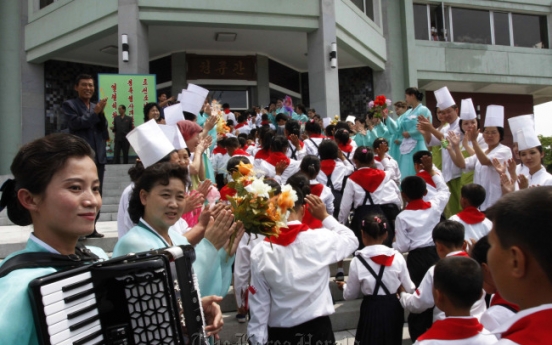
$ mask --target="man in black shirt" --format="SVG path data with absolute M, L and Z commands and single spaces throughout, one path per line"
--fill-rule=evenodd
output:
M 120 152 L 122 148 L 123 154 L 123 163 L 128 164 L 129 143 L 126 136 L 134 127 L 132 118 L 126 115 L 126 105 L 119 105 L 118 110 L 119 114 L 120 115 L 114 118 L 113 127 L 112 129 L 115 134 L 114 143 L 114 164 L 120 164 Z

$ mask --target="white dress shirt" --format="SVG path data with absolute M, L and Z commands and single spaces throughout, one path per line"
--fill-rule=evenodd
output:
M 275 166 L 274 166 L 262 159 L 254 159 L 254 167 L 257 172 L 264 173 L 265 177 L 272 178 L 281 185 L 284 185 L 287 181 L 287 179 L 300 170 L 300 161 L 295 161 L 297 160 L 290 159 L 290 163 L 283 172 L 281 176 L 277 175 L 276 174 Z
M 479 240 L 481 238 L 487 235 L 490 231 L 492 227 L 492 223 L 489 219 L 485 218 L 482 222 L 474 224 L 467 224 L 456 215 L 452 215 L 449 219 L 450 220 L 456 221 L 460 223 L 464 226 L 465 232 L 465 240 L 469 241 L 471 239 Z
M 213 167 L 213 170 L 215 175 L 219 174 L 223 174 L 226 175 L 227 173 L 227 164 L 230 157 L 227 152 L 226 154 L 219 153 L 215 153 L 211 158 L 211 163 Z
M 244 302 L 242 295 L 249 285 L 251 272 L 251 252 L 253 248 L 264 240 L 265 236 L 261 235 L 256 235 L 244 234 L 238 245 L 238 248 L 235 255 L 234 270 L 234 291 L 238 308 L 242 307 Z
M 448 340 L 442 339 L 429 339 L 419 340 L 414 343 L 414 345 L 489 345 L 496 344 L 497 340 L 496 336 L 494 335 L 484 328 L 483 328 L 481 332 L 473 336 L 461 339 L 452 339 Z M 447 319 L 468 319 L 472 317 L 447 317 Z M 450 334 L 455 334 L 459 333 L 459 329 L 455 329 L 456 332 Z
M 530 319 L 532 314 L 534 314 L 538 312 L 552 309 L 552 304 L 544 304 L 537 307 L 530 308 L 520 311 L 509 319 L 502 322 L 501 326 L 493 333 L 498 334 L 502 334 L 509 330 L 515 323 L 525 318 Z M 543 344 L 550 340 L 550 326 L 546 330 L 542 329 L 534 329 L 534 327 L 523 327 L 520 331 L 515 333 L 521 333 L 530 334 L 539 337 L 543 340 Z M 523 343 L 519 344 L 506 338 L 502 338 L 495 344 L 500 345 L 522 345 Z
M 365 190 L 355 182 L 348 178 L 344 189 L 338 219 L 342 223 L 344 223 L 349 215 L 351 208 L 357 208 L 363 204 L 366 194 Z M 386 175 L 384 179 L 373 193 L 370 193 L 374 204 L 395 204 L 401 209 L 402 201 L 399 189 L 395 182 L 391 179 L 392 173 L 386 170 L 385 171 Z M 389 160 L 383 158 L 382 163 L 387 166 L 384 162 Z M 360 168 L 363 169 L 370 169 L 368 168 Z M 369 204 L 369 199 L 366 203 Z
M 249 296 L 251 315 L 248 327 L 248 333 L 252 344 L 265 344 L 267 340 L 267 326 L 274 327 L 293 327 L 318 317 L 330 315 L 335 312 L 329 287 L 328 286 L 330 275 L 329 265 L 345 259 L 358 247 L 358 240 L 350 229 L 340 224 L 331 215 L 322 221 L 324 228 L 300 232 L 295 241 L 287 246 L 275 245 L 265 241 L 254 247 L 251 254 L 251 284 L 257 292 Z M 289 225 L 301 223 L 292 220 Z
M 130 198 L 132 194 L 134 186 L 134 182 L 131 182 L 124 190 L 121 195 L 117 215 L 117 223 L 118 239 L 122 238 L 131 228 L 135 226 L 134 222 L 131 219 L 128 213 L 128 209 Z
M 434 245 L 432 237 L 432 230 L 440 221 L 441 216 L 450 196 L 450 192 L 446 184 L 441 176 L 437 174 L 431 177 L 437 187 L 435 197 L 428 202 L 432 203 L 430 208 L 423 210 L 404 210 L 398 214 L 395 223 L 396 240 L 393 244 L 393 248 L 397 249 L 399 252 L 404 253 L 415 249 Z
M 503 323 L 511 318 L 517 314 L 509 309 L 503 306 L 499 305 L 495 305 L 490 307 L 482 314 L 480 321 L 486 329 L 493 333 L 498 330 Z
M 320 198 L 324 203 L 326 207 L 326 209 L 329 214 L 333 214 L 334 210 L 334 200 L 335 198 L 330 188 L 323 184 L 323 188 L 321 193 Z M 314 185 L 321 184 L 319 181 L 315 180 L 310 180 L 310 185 Z
M 444 319 L 445 315 L 443 311 L 436 307 L 435 304 L 432 291 L 433 289 L 433 282 L 435 265 L 432 265 L 424 276 L 419 286 L 416 290 L 415 293 L 401 292 L 400 297 L 400 302 L 404 309 L 414 313 L 421 313 L 426 310 L 435 306 L 433 312 L 433 322 Z M 470 311 L 471 316 L 475 317 L 479 320 L 485 311 L 486 309 L 485 293 L 482 289 L 482 294 L 479 300 L 475 302 Z M 448 256 L 454 256 L 461 252 L 452 252 L 446 255 Z
M 372 245 L 355 252 L 355 256 L 360 255 L 377 274 L 381 266 L 370 259 L 372 257 L 381 255 L 390 256 L 394 255 L 393 263 L 389 266 L 385 267 L 382 279 L 382 283 L 386 286 L 390 293 L 394 294 L 401 284 L 409 293 L 415 290 L 415 284 L 411 281 L 404 257 L 400 253 L 393 249 L 383 245 Z M 351 262 L 347 282 L 344 286 L 343 293 L 343 298 L 346 300 L 356 299 L 368 295 L 373 295 L 376 282 L 376 278 L 372 275 L 359 259 L 355 257 Z M 386 295 L 385 291 L 380 287 L 377 295 Z
M 486 192 L 486 199 L 480 207 L 480 211 L 484 211 L 495 203 L 502 195 L 502 191 L 500 181 L 500 177 L 493 165 L 481 165 L 476 154 L 465 159 L 466 166 L 465 171 L 475 171 L 474 176 L 474 183 L 483 186 Z M 501 144 L 497 144 L 499 145 L 487 154 L 489 161 L 496 157 L 502 164 L 507 160 L 512 158 L 512 154 L 510 148 Z
M 321 138 L 309 138 L 305 140 L 304 141 L 305 146 L 304 147 L 306 151 L 306 154 L 311 155 L 319 156 L 318 148 L 323 140 L 327 139 L 323 137 L 319 137 Z
M 296 160 L 300 161 L 307 155 L 306 146 L 303 142 L 303 146 L 299 149 L 297 149 L 293 143 L 289 140 L 288 139 L 289 145 L 286 154 L 288 158 L 292 158 L 293 150 L 295 150 Z
M 346 160 L 342 161 L 338 159 L 335 159 L 336 164 L 334 169 L 330 176 L 334 189 L 338 191 L 342 191 L 343 185 L 344 177 L 348 176 L 354 172 L 354 166 Z M 327 185 L 327 177 L 324 172 L 320 171 L 316 178 L 321 184 Z

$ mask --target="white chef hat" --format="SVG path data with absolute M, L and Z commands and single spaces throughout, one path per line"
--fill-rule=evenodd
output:
M 477 115 L 471 98 L 467 98 L 469 99 L 463 99 L 461 102 L 460 120 L 471 120 L 476 119 Z
M 135 129 L 128 133 L 126 137 L 133 148 L 146 168 L 154 164 L 176 149 L 175 148 L 165 135 L 154 119 L 149 121 L 135 128 Z
M 159 126 L 167 138 L 173 145 L 176 150 L 179 150 L 187 147 L 185 140 L 184 140 L 180 131 L 176 125 L 163 125 L 161 124 L 157 126 Z
M 182 96 L 180 101 L 180 105 L 182 110 L 193 114 L 198 114 L 203 106 L 206 98 L 202 95 L 189 90 L 182 90 Z
M 437 101 L 437 107 L 441 110 L 447 109 L 448 108 L 456 104 L 454 100 L 447 87 L 446 86 L 442 88 L 435 91 L 434 92 L 435 97 Z
M 534 119 L 534 115 L 532 114 L 528 114 L 530 115 L 522 115 L 513 117 L 508 119 L 509 127 L 510 125 L 510 130 L 513 136 L 513 142 L 518 142 L 517 138 L 517 134 L 522 128 L 527 127 L 535 128 Z
M 499 105 L 488 105 L 487 108 L 485 119 L 484 127 L 504 127 L 504 107 Z
M 541 145 L 541 144 L 535 131 L 533 127 L 525 126 L 521 130 L 517 131 L 517 137 L 518 149 L 519 151 L 528 149 L 536 147 Z

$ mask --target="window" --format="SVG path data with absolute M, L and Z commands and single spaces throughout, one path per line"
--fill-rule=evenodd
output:
M 481 44 L 492 44 L 490 21 L 489 11 L 456 8 L 452 8 L 452 12 L 453 38 L 454 42 L 474 43 Z
M 509 17 L 510 17 L 508 13 L 495 12 L 493 13 L 494 25 L 495 45 L 500 45 L 509 46 L 511 45 L 510 38 L 510 30 Z
M 415 34 L 415 38 L 419 40 L 429 40 L 428 23 L 428 18 L 427 5 L 414 4 L 414 18 Z
M 56 0 L 40 0 L 39 3 L 39 5 L 40 9 L 41 9 L 53 3 Z
M 231 107 L 231 109 L 241 110 L 245 110 L 249 108 L 248 91 L 246 90 L 240 90 L 224 91 L 209 91 L 209 98 L 218 100 L 221 104 L 228 103 Z
M 514 36 L 514 45 L 520 47 L 548 48 L 547 22 L 545 16 L 540 16 L 520 14 L 512 14 L 512 20 Z
M 362 12 L 366 14 L 366 16 L 373 20 L 374 20 L 374 5 L 373 0 L 351 0 Z
M 549 48 L 549 42 L 547 16 L 541 16 L 525 14 L 472 9 L 444 6 L 442 2 L 440 5 L 418 4 L 413 5 L 415 37 L 418 40 L 447 41 L 493 45 L 540 48 Z

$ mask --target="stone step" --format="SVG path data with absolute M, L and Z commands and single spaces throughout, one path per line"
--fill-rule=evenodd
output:
M 105 167 L 105 172 L 115 172 L 123 171 L 127 172 L 129 168 L 130 168 L 135 164 L 106 164 Z
M 116 205 L 109 205 L 103 204 L 101 208 L 101 213 L 113 213 L 117 214 L 118 210 L 118 204 Z
M 111 190 L 117 190 L 120 194 L 130 183 L 130 179 L 127 178 L 125 181 L 119 182 L 108 182 L 104 181 L 103 188 L 102 186 L 103 194 L 105 197 L 105 193 L 110 191 Z

